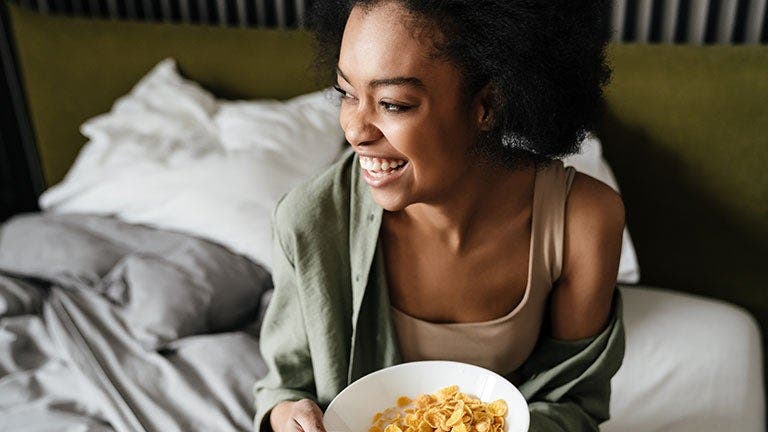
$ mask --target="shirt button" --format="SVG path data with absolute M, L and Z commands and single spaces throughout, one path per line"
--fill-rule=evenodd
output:
M 359 274 L 355 276 L 355 279 L 358 283 L 360 280 L 360 276 Z
M 370 220 L 368 221 L 373 221 L 374 219 L 374 214 L 370 214 L 368 219 Z

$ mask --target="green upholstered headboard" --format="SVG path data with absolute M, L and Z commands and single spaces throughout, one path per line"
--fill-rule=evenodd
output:
M 761 321 L 764 336 L 768 330 L 768 155 L 768 46 L 695 46 L 622 44 L 612 46 L 609 55 L 614 67 L 613 79 L 607 90 L 609 112 L 598 135 L 603 142 L 605 156 L 614 170 L 627 208 L 627 222 L 639 259 L 643 283 L 722 298 L 746 307 Z
M 609 114 L 598 133 L 623 193 L 629 226 L 641 265 L 641 283 L 715 296 L 749 308 L 768 329 L 768 177 L 763 168 L 768 165 L 768 46 L 696 46 L 642 45 L 613 42 L 609 54 L 615 74 L 607 92 Z M 46 182 L 50 185 L 62 178 L 85 140 L 78 132 L 78 127 L 85 119 L 108 110 L 117 97 L 126 93 L 153 65 L 166 56 L 176 57 L 183 73 L 223 98 L 283 98 L 320 88 L 309 68 L 312 49 L 309 36 L 305 32 L 229 28 L 178 24 L 139 23 L 40 15 L 9 4 L 23 79 Z
M 306 31 L 219 27 L 187 24 L 153 23 L 44 15 L 7 2 L 19 65 L 46 185 L 51 186 L 63 178 L 85 141 L 77 128 L 88 118 L 108 111 L 118 97 L 127 93 L 136 82 L 164 57 L 175 57 L 182 73 L 220 97 L 232 99 L 267 98 L 286 98 L 321 88 L 311 70 L 311 39 Z

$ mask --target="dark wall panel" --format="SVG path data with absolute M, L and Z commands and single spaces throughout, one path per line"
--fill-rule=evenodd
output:
M 37 210 L 36 195 L 32 182 L 27 159 L 22 142 L 22 131 L 12 102 L 15 97 L 9 84 L 16 80 L 8 79 L 5 66 L 12 66 L 13 62 L 8 62 L 8 57 L 13 57 L 12 49 L 6 36 L 2 35 L 0 50 L 2 57 L 0 63 L 0 222 L 17 213 Z M 4 4 L 0 9 L 0 32 L 7 28 L 8 23 Z

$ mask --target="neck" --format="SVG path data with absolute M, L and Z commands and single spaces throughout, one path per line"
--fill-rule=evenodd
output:
M 501 171 L 478 168 L 469 170 L 441 193 L 429 200 L 410 205 L 394 216 L 403 219 L 420 231 L 428 234 L 444 243 L 446 248 L 456 255 L 461 255 L 472 249 L 477 242 L 487 241 L 489 235 L 496 235 L 503 226 L 512 226 L 515 219 L 524 216 L 532 201 L 535 175 L 535 166 L 529 165 L 513 171 Z

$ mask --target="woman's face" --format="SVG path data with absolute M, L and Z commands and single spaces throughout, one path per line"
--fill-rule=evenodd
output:
M 483 111 L 481 104 L 465 105 L 460 90 L 460 75 L 458 69 L 446 61 L 431 58 L 431 41 L 419 41 L 411 30 L 407 13 L 395 2 L 384 2 L 365 11 L 358 7 L 353 7 L 344 31 L 337 73 L 337 82 L 341 95 L 340 123 L 347 140 L 360 157 L 362 174 L 370 186 L 374 200 L 388 211 L 398 211 L 413 203 L 441 202 L 468 173 L 471 168 L 466 155 L 467 148 L 476 142 Z M 397 167 L 393 171 L 390 162 Z

